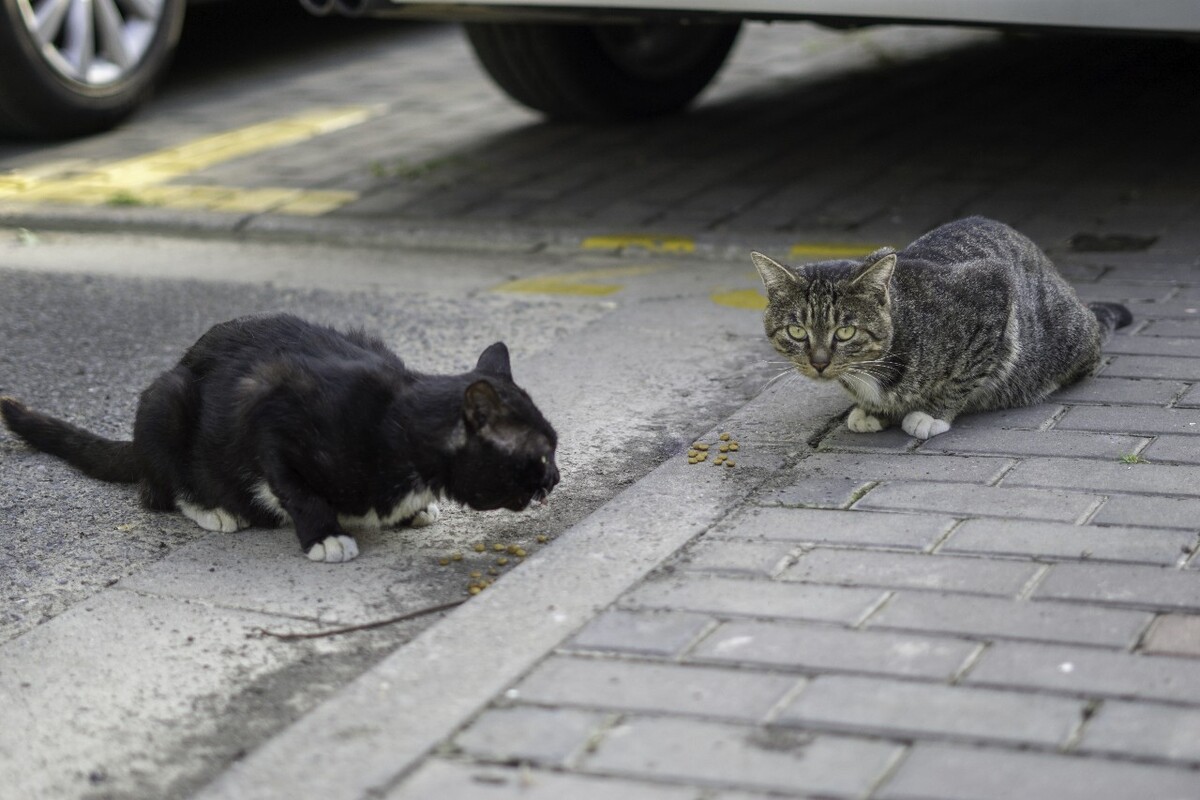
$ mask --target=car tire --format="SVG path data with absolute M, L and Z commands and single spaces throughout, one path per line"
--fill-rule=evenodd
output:
M 96 0 L 91 4 L 60 2 L 39 4 L 43 35 L 34 30 L 38 26 L 34 0 L 0 0 L 0 136 L 15 138 L 57 138 L 99 132 L 117 125 L 145 102 L 165 72 L 180 36 L 186 0 Z
M 557 121 L 618 121 L 671 113 L 683 109 L 708 85 L 723 64 L 737 36 L 741 23 L 684 25 L 673 21 L 638 24 L 584 24 L 466 23 L 466 33 L 478 59 L 493 80 L 515 100 Z

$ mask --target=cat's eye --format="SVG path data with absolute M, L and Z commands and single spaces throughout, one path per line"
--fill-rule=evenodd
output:
M 857 331 L 856 327 L 847 325 L 837 328 L 834 333 L 835 338 L 839 341 L 847 341 L 854 337 Z
M 540 463 L 545 466 L 548 462 L 547 458 L 544 454 L 540 459 Z
M 808 332 L 804 327 L 797 325 L 789 325 L 786 329 L 787 335 L 791 338 L 797 341 L 805 341 L 808 337 Z

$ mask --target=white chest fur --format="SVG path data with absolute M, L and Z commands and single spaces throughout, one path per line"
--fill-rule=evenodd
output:
M 855 372 L 846 374 L 838 379 L 840 383 L 856 402 L 868 409 L 881 410 L 887 407 L 888 403 L 883 393 L 882 388 L 875 378 L 862 372 Z

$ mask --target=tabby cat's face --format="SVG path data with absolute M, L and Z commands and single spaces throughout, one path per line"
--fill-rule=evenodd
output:
M 879 378 L 880 362 L 892 337 L 888 287 L 897 256 L 889 251 L 878 251 L 863 262 L 838 261 L 818 263 L 790 269 L 758 253 L 753 253 L 752 258 L 767 289 L 768 305 L 764 315 L 765 332 L 775 348 L 793 362 L 801 373 L 816 380 L 837 380 L 853 383 L 856 378 Z

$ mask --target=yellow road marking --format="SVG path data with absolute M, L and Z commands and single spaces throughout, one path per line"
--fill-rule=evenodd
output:
M 759 290 L 751 289 L 739 289 L 714 292 L 710 296 L 711 301 L 718 305 L 745 310 L 763 311 L 767 306 L 767 301 L 765 297 Z
M 790 248 L 789 256 L 795 258 L 802 258 L 813 260 L 862 257 L 876 250 L 882 245 L 830 243 L 797 243 Z
M 313 111 L 204 137 L 184 144 L 132 158 L 100 164 L 78 160 L 55 162 L 0 176 L 0 202 L 143 206 L 261 213 L 269 211 L 307 216 L 322 214 L 357 199 L 358 192 L 291 188 L 166 185 L 168 182 L 233 159 L 292 144 L 361 123 L 379 112 L 374 107 L 352 107 Z
M 614 250 L 634 247 L 657 253 L 692 253 L 695 249 L 694 241 L 691 237 L 677 236 L 661 236 L 641 234 L 618 235 L 602 235 L 587 237 L 581 242 L 581 248 L 588 249 Z
M 583 296 L 602 296 L 614 294 L 624 288 L 622 284 L 598 283 L 598 281 L 610 281 L 617 278 L 641 276 L 664 270 L 668 265 L 640 265 L 625 267 L 592 269 L 519 279 L 494 287 L 493 291 L 507 292 Z

